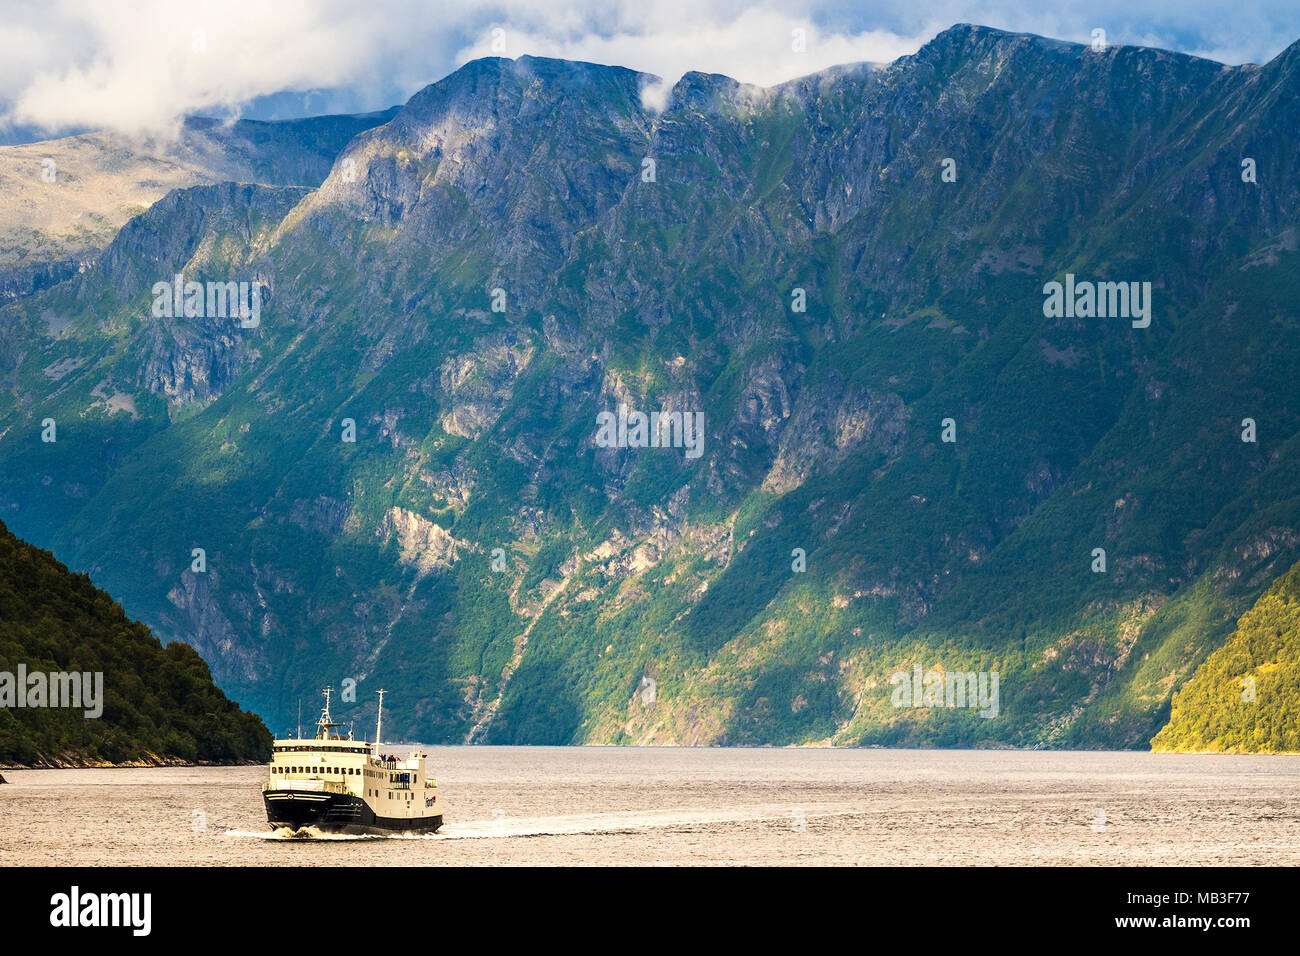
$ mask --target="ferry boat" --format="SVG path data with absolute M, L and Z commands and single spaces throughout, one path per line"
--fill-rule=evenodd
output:
M 268 820 L 275 829 L 289 828 L 296 832 L 312 828 L 323 833 L 377 834 L 397 832 L 436 832 L 443 822 L 443 811 L 436 780 L 426 775 L 426 754 L 413 752 L 401 757 L 381 752 L 383 690 L 379 690 L 379 709 L 374 746 L 334 732 L 343 725 L 333 720 L 330 711 L 331 688 L 324 689 L 325 702 L 314 739 L 298 737 L 274 740 L 268 782 L 263 794 Z

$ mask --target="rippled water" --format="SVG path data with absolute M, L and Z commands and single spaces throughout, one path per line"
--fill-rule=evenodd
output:
M 437 835 L 288 839 L 269 831 L 259 794 L 265 773 L 261 767 L 94 770 L 4 771 L 10 785 L 0 786 L 0 865 L 33 864 L 629 864 L 1300 864 L 1300 757 L 1157 755 L 1143 753 L 740 749 L 542 748 L 429 748 L 446 810 L 447 823 Z

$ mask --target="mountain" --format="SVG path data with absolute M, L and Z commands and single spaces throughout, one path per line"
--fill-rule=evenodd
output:
M 1231 67 L 1162 50 L 1088 47 L 961 24 L 894 64 L 844 66 L 766 90 L 695 72 L 676 82 L 661 113 L 642 105 L 651 77 L 625 69 L 530 57 L 477 60 L 417 94 L 389 121 L 353 137 L 318 188 L 245 184 L 179 189 L 125 226 L 92 270 L 0 310 L 0 511 L 16 530 L 91 573 L 163 637 L 192 643 L 227 692 L 278 726 L 292 722 L 297 700 L 329 682 L 357 691 L 343 718 L 372 720 L 375 687 L 389 688 L 393 735 L 429 741 L 1144 747 L 1169 719 L 1171 701 L 1274 578 L 1300 558 L 1300 314 L 1300 162 L 1288 132 L 1300 125 L 1300 44 L 1263 66 Z M 891 676 L 916 669 L 999 676 L 997 712 L 898 705 Z M 250 329 L 195 302 L 188 318 L 165 289 L 178 273 L 184 281 L 265 283 L 259 318 Z M 678 413 L 652 448 L 619 411 Z M 1050 283 L 1107 297 L 1107 318 L 1083 297 L 1053 307 Z
M 1153 740 L 1153 749 L 1164 751 L 1300 752 L 1300 562 L 1279 578 L 1241 619 L 1223 646 L 1217 649 L 1175 695 L 1170 721 Z
M 85 271 L 128 219 L 143 211 L 172 189 L 228 181 L 316 187 L 325 178 L 337 154 L 356 133 L 388 121 L 396 110 L 358 116 L 327 116 L 280 122 L 238 121 L 229 124 L 199 116 L 186 119 L 173 136 L 141 139 L 105 132 L 93 132 L 51 141 L 0 147 L 0 190 L 7 199 L 0 213 L 0 302 L 26 295 Z
M 240 710 L 214 686 L 208 667 L 193 649 L 182 643 L 163 645 L 142 625 L 127 618 L 120 606 L 82 574 L 72 574 L 50 554 L 19 540 L 0 522 L 0 683 L 17 682 L 1 692 L 25 694 L 39 685 L 43 703 L 53 705 L 54 674 L 80 675 L 75 707 L 34 706 L 25 695 L 23 707 L 8 699 L 0 710 L 0 766 L 92 766 L 110 763 L 150 765 L 178 762 L 230 762 L 269 758 L 271 736 L 257 716 Z

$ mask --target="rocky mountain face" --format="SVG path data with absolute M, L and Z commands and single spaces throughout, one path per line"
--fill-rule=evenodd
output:
M 161 634 L 193 643 L 226 691 L 280 728 L 318 685 L 357 682 L 351 717 L 371 720 L 370 687 L 401 687 L 394 733 L 441 741 L 1145 746 L 1168 718 L 1171 699 L 1274 577 L 1300 557 L 1300 394 L 1295 381 L 1300 160 L 1287 138 L 1300 122 L 1300 45 L 1266 65 L 1234 68 L 1152 49 L 1087 47 L 960 25 L 895 64 L 839 68 L 766 90 L 695 72 L 677 82 L 662 113 L 641 103 L 651 78 L 625 69 L 534 58 L 475 60 L 347 143 L 317 189 L 220 185 L 176 192 L 124 228 L 91 271 L 0 310 L 0 512 L 15 529 L 86 571 Z M 159 317 L 154 287 L 178 274 L 198 283 L 257 282 L 264 300 L 254 327 L 198 307 Z M 997 713 L 900 701 L 897 675 L 999 675 Z

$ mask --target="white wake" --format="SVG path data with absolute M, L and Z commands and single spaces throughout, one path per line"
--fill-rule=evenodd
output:
M 771 823 L 794 830 L 806 829 L 808 822 L 823 818 L 862 814 L 865 808 L 839 805 L 831 807 L 752 807 L 695 809 L 691 808 L 605 812 L 544 817 L 512 817 L 500 813 L 489 819 L 447 823 L 436 833 L 399 833 L 372 835 L 324 833 L 311 827 L 295 832 L 285 828 L 267 832 L 227 830 L 225 836 L 269 840 L 434 840 L 489 839 L 617 833 L 642 830 L 738 823 Z

